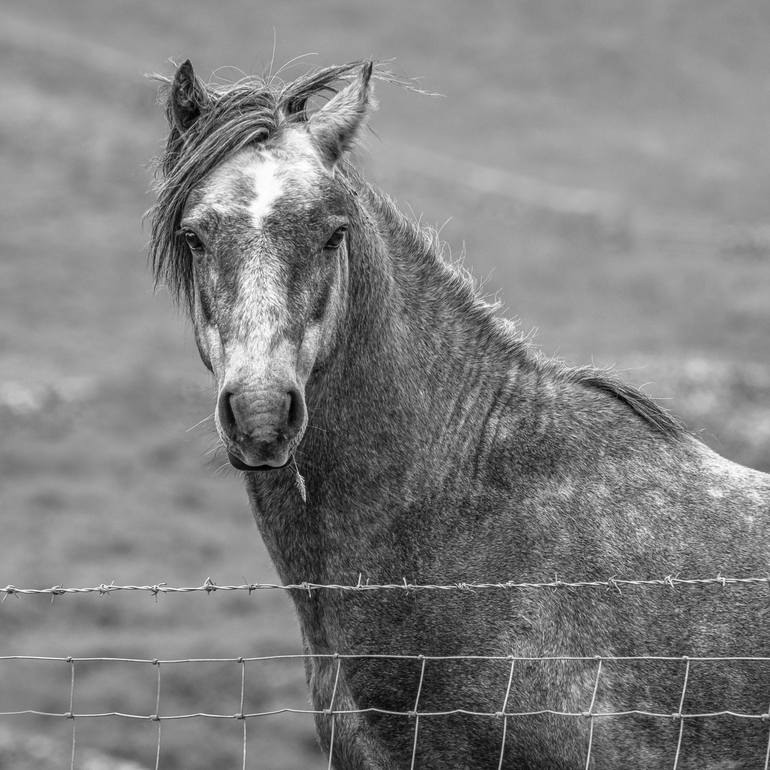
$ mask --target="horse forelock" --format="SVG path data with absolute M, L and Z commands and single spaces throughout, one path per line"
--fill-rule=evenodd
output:
M 171 119 L 165 150 L 156 161 L 156 203 L 148 212 L 150 223 L 149 255 L 156 283 L 165 283 L 176 297 L 190 306 L 192 295 L 192 267 L 187 248 L 179 230 L 185 205 L 192 191 L 219 165 L 244 147 L 269 143 L 286 125 L 306 122 L 309 102 L 316 98 L 329 98 L 339 91 L 363 67 L 363 62 L 356 62 L 323 68 L 286 83 L 275 77 L 249 77 L 230 84 L 203 84 L 208 100 L 199 118 L 183 135 Z M 171 82 L 168 78 L 157 76 L 162 85 L 161 93 L 169 94 Z M 379 77 L 390 78 L 386 73 L 374 74 Z

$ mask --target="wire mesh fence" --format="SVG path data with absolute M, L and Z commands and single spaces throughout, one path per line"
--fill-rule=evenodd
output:
M 249 741 L 249 726 L 265 718 L 293 714 L 328 721 L 330 740 L 327 768 L 334 767 L 336 721 L 347 716 L 370 714 L 404 719 L 404 730 L 412 731 L 410 770 L 420 766 L 420 727 L 433 718 L 458 716 L 494 720 L 501 726 L 502 738 L 496 767 L 500 770 L 506 763 L 506 738 L 512 721 L 547 716 L 586 720 L 585 769 L 591 768 L 594 754 L 594 726 L 602 720 L 644 717 L 676 724 L 676 749 L 670 766 L 675 770 L 680 767 L 681 748 L 687 725 L 696 720 L 732 719 L 759 724 L 768 733 L 763 756 L 756 756 L 754 766 L 770 770 L 770 697 L 761 709 L 722 708 L 703 711 L 684 708 L 694 665 L 728 666 L 738 664 L 768 671 L 770 656 L 575 655 L 432 655 L 427 652 L 420 654 L 303 653 L 232 657 L 166 658 L 85 656 L 0 655 L 0 668 L 16 665 L 67 667 L 66 685 L 60 683 L 61 710 L 49 710 L 23 707 L 0 710 L 0 719 L 35 717 L 71 723 L 70 770 L 78 768 L 79 728 L 88 720 L 124 720 L 154 724 L 154 767 L 159 770 L 162 760 L 163 728 L 171 723 L 196 720 L 229 721 L 239 724 L 241 739 L 241 766 L 244 770 L 254 762 L 254 748 Z M 304 591 L 455 591 L 601 589 L 618 592 L 631 587 L 647 590 L 676 590 L 680 585 L 719 591 L 730 586 L 770 586 L 770 576 L 731 577 L 720 575 L 694 579 L 668 575 L 658 579 L 578 581 L 555 580 L 540 582 L 421 584 L 408 582 L 375 584 L 362 580 L 348 584 L 301 583 L 292 585 L 253 583 L 219 586 L 210 577 L 198 586 L 100 584 L 88 587 L 19 588 L 9 585 L 0 589 L 3 601 L 9 598 L 74 596 L 88 594 L 105 595 L 122 592 L 144 592 L 153 597 L 189 593 L 245 592 L 250 595 L 262 590 Z M 311 659 L 333 666 L 333 684 L 328 702 L 323 708 L 288 705 L 259 710 L 250 709 L 247 695 L 253 668 L 285 662 L 305 663 Z M 340 674 L 347 661 L 403 661 L 420 668 L 412 707 L 403 711 L 373 706 L 354 708 L 338 702 Z M 641 663 L 667 664 L 681 670 L 681 687 L 676 710 L 636 708 L 606 709 L 596 696 L 608 666 L 620 666 Z M 460 662 L 471 666 L 495 663 L 508 674 L 501 679 L 499 704 L 495 709 L 480 710 L 459 705 L 437 710 L 421 703 L 426 672 L 433 665 Z M 517 708 L 512 699 L 515 673 L 520 666 L 552 666 L 576 663 L 590 666 L 593 671 L 590 695 L 582 708 Z M 83 669 L 92 666 L 124 666 L 143 671 L 152 670 L 154 681 L 152 707 L 145 712 L 91 709 L 80 702 L 78 685 Z M 231 711 L 198 711 L 176 710 L 164 700 L 164 682 L 172 669 L 188 669 L 213 663 L 236 670 L 237 708 Z

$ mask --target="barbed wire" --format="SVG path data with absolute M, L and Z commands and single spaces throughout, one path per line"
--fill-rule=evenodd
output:
M 557 577 L 548 581 L 536 582 L 460 582 L 444 584 L 411 583 L 404 577 L 401 582 L 387 583 L 371 583 L 360 575 L 357 582 L 350 584 L 338 583 L 326 584 L 307 581 L 293 584 L 283 584 L 258 582 L 226 585 L 218 585 L 210 576 L 199 586 L 171 586 L 164 582 L 142 585 L 120 585 L 113 582 L 86 587 L 70 587 L 59 585 L 41 588 L 21 588 L 11 584 L 0 588 L 0 601 L 5 601 L 9 596 L 44 595 L 55 597 L 67 595 L 90 594 L 106 595 L 121 592 L 145 592 L 154 596 L 191 593 L 244 592 L 249 594 L 264 590 L 303 591 L 311 594 L 315 591 L 349 591 L 356 592 L 379 591 L 465 591 L 603 588 L 621 593 L 623 588 L 630 587 L 717 587 L 759 585 L 770 586 L 770 575 L 738 577 L 725 576 L 718 573 L 715 577 L 697 578 L 682 578 L 677 575 L 667 575 L 661 578 L 631 579 L 612 577 L 603 580 L 577 581 L 564 580 Z

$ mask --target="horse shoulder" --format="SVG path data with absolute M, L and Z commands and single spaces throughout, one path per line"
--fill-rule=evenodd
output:
M 696 481 L 704 507 L 715 511 L 726 521 L 728 526 L 758 538 L 757 543 L 767 551 L 770 544 L 770 475 L 739 464 L 721 456 L 700 442 L 690 438 L 697 472 Z
M 702 443 L 693 439 L 691 443 L 701 471 L 708 495 L 714 499 L 719 500 L 733 494 L 743 495 L 747 499 L 760 508 L 770 506 L 770 474 L 741 465 L 718 454 Z
M 520 374 L 495 402 L 486 423 L 474 464 L 474 504 L 493 510 L 496 523 L 502 510 L 505 520 L 536 542 L 548 542 L 552 554 L 578 566 L 570 543 L 595 543 L 595 558 L 640 569 L 644 560 L 656 553 L 672 562 L 670 568 L 685 562 L 687 549 L 700 555 L 699 563 L 708 565 L 722 552 L 729 557 L 749 553 L 747 564 L 755 567 L 770 538 L 751 540 L 767 531 L 770 524 L 770 476 L 722 458 L 690 434 L 667 435 L 611 395 L 570 383 L 550 382 L 534 373 Z

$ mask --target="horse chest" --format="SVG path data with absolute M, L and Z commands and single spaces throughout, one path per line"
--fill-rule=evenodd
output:
M 382 744 L 366 724 L 363 714 L 359 712 L 360 707 L 347 685 L 341 658 L 331 655 L 321 657 L 310 657 L 307 670 L 311 701 L 316 713 L 316 728 L 322 748 L 331 755 L 334 761 L 334 767 L 340 770 L 395 770 L 399 765 L 390 756 L 387 745 Z

